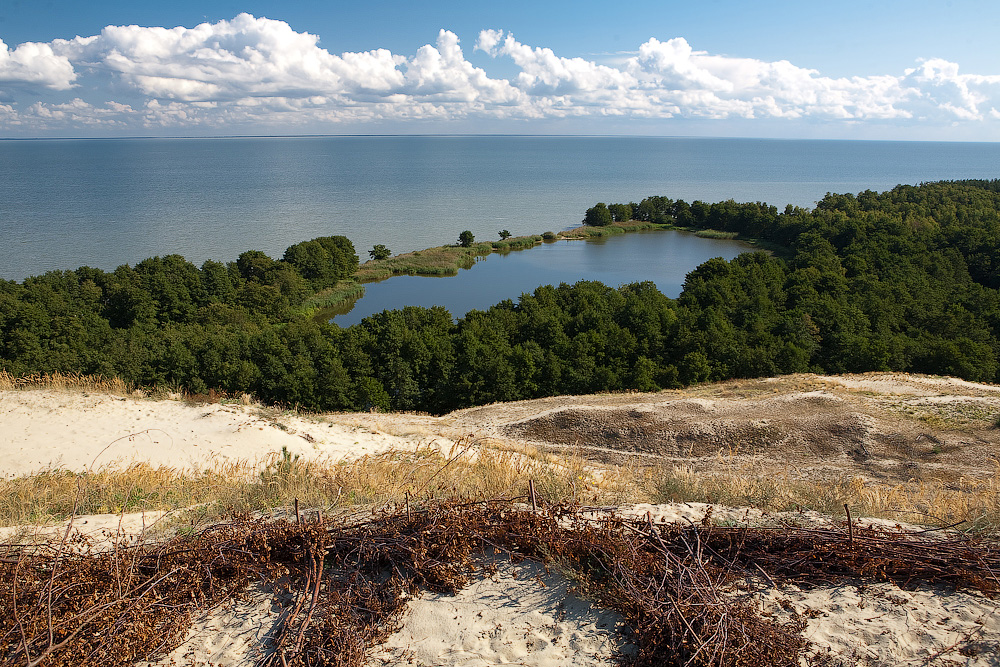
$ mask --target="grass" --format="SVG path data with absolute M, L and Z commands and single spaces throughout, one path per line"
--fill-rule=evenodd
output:
M 606 237 L 625 233 L 625 228 L 617 225 L 609 225 L 600 227 L 586 226 L 580 227 L 558 233 L 562 239 L 575 240 Z
M 695 236 L 700 238 L 728 240 L 736 239 L 739 235 L 737 232 L 730 232 L 708 229 L 702 229 L 695 232 Z
M 105 393 L 124 394 L 131 393 L 135 388 L 119 378 L 106 378 L 101 376 L 59 372 L 21 376 L 16 376 L 4 370 L 0 370 L 0 390 L 41 389 L 70 389 Z
M 660 224 L 632 220 L 625 222 L 617 222 L 612 225 L 602 227 L 582 226 L 558 233 L 560 238 L 572 240 L 604 237 L 637 231 L 648 231 L 674 229 L 672 225 Z
M 928 525 L 944 526 L 964 522 L 959 528 L 989 534 L 1000 534 L 1000 461 L 993 475 L 984 479 L 961 479 L 951 482 L 911 482 L 892 485 L 869 481 L 856 477 L 827 481 L 795 480 L 750 472 L 707 475 L 679 467 L 664 471 L 662 478 L 654 482 L 651 502 L 697 502 L 735 506 L 749 506 L 768 512 L 810 510 L 834 517 L 844 517 L 844 504 L 849 506 L 853 515 Z
M 140 464 L 81 473 L 55 469 L 28 476 L 0 480 L 0 525 L 40 525 L 64 520 L 72 514 L 111 514 L 163 510 L 180 512 L 184 524 L 218 521 L 235 515 L 266 512 L 298 502 L 304 507 L 328 510 L 358 506 L 384 507 L 414 499 L 427 500 L 459 497 L 474 500 L 525 496 L 529 480 L 534 481 L 540 501 L 612 505 L 628 502 L 696 502 L 732 506 L 749 506 L 768 512 L 807 510 L 842 518 L 847 503 L 853 515 L 940 526 L 966 521 L 961 527 L 985 534 L 1000 534 L 1000 462 L 991 478 L 938 482 L 913 482 L 891 485 L 852 478 L 820 482 L 784 478 L 747 471 L 709 475 L 678 467 L 666 470 L 621 468 L 594 470 L 580 456 L 552 457 L 527 449 L 517 449 L 469 440 L 457 443 L 449 452 L 426 446 L 415 451 L 393 451 L 342 462 L 303 460 L 284 451 L 257 462 L 222 462 L 197 472 Z
M 492 248 L 494 252 L 503 253 L 520 250 L 529 249 L 540 243 L 543 239 L 542 235 L 533 235 L 531 236 L 513 237 L 505 240 L 495 241 L 491 243 Z
M 194 473 L 167 466 L 155 467 L 142 463 L 123 468 L 108 467 L 91 472 L 76 473 L 60 469 L 0 480 L 0 526 L 39 525 L 65 520 L 74 513 L 78 515 L 184 510 L 183 520 L 214 521 L 248 513 L 261 513 L 298 502 L 304 507 L 329 509 L 357 506 L 381 506 L 404 503 L 408 498 L 425 500 L 458 497 L 472 499 L 508 498 L 526 495 L 529 479 L 535 482 L 537 497 L 543 501 L 619 502 L 642 499 L 636 493 L 631 471 L 597 475 L 578 457 L 547 458 L 536 453 L 495 447 L 470 440 L 457 443 L 448 453 L 428 446 L 414 451 L 393 451 L 342 462 L 304 460 L 284 450 L 258 462 L 220 462 Z
M 185 510 L 199 520 L 213 521 L 241 513 L 266 512 L 298 501 L 306 507 L 329 508 L 400 503 L 409 498 L 441 498 L 457 496 L 478 499 L 524 495 L 531 479 L 543 500 L 609 504 L 628 502 L 692 502 L 753 507 L 770 512 L 804 509 L 841 517 L 846 503 L 855 515 L 934 525 L 966 521 L 962 526 L 985 534 L 1000 534 L 1000 460 L 994 461 L 993 475 L 982 478 L 951 478 L 888 484 L 855 477 L 826 481 L 811 481 L 764 474 L 750 468 L 733 472 L 706 474 L 683 468 L 664 469 L 616 467 L 597 470 L 578 455 L 557 457 L 496 441 L 462 441 L 449 452 L 427 446 L 414 451 L 397 451 L 341 462 L 302 460 L 282 451 L 260 461 L 220 462 L 196 472 L 139 463 L 125 468 L 108 467 L 81 473 L 56 468 L 28 476 L 0 479 L 0 526 L 37 525 L 64 520 L 72 514 L 108 514 L 163 510 Z M 134 389 L 120 379 L 60 373 L 17 377 L 0 370 L 0 389 L 53 389 L 128 394 Z M 961 421 L 1000 427 L 1000 416 L 980 412 L 982 405 L 952 404 L 938 407 L 958 408 Z M 694 391 L 692 395 L 741 396 L 755 388 L 733 381 Z M 816 388 L 808 379 L 792 375 L 767 388 L 772 391 Z
M 922 403 L 914 401 L 894 401 L 885 403 L 885 409 L 922 422 L 933 428 L 983 428 L 1000 424 L 1000 415 L 991 401 L 971 399 L 946 403 Z
M 453 245 L 441 246 L 394 256 L 383 260 L 372 260 L 360 266 L 354 277 L 357 282 L 362 283 L 375 282 L 399 275 L 448 276 L 456 275 L 460 269 L 472 267 L 478 257 L 488 255 L 494 251 L 491 243 L 476 243 L 468 247 Z
M 298 308 L 299 313 L 305 317 L 313 317 L 320 313 L 332 308 L 349 303 L 351 305 L 363 296 L 365 291 L 364 285 L 352 280 L 344 280 L 338 282 L 335 286 L 322 290 L 308 297 Z

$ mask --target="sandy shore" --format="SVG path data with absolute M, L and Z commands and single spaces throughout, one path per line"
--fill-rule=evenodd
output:
M 301 456 L 336 459 L 436 443 L 446 448 L 463 434 L 478 428 L 472 414 L 439 418 L 418 416 L 328 415 L 311 417 L 240 404 L 189 404 L 179 400 L 158 400 L 68 391 L 32 390 L 0 392 L 0 474 L 9 478 L 58 467 L 76 471 L 138 462 L 194 469 L 220 460 L 255 461 L 286 449 Z M 533 563 L 500 567 L 494 575 L 476 580 L 456 596 L 425 596 L 412 601 L 401 629 L 373 654 L 370 665 L 536 665 L 542 667 L 613 664 L 614 655 L 629 648 L 620 619 L 575 596 L 568 580 Z M 818 653 L 827 653 L 850 665 L 1000 665 L 1000 611 L 996 602 L 980 596 L 921 587 L 905 591 L 889 585 L 846 585 L 830 588 L 769 587 L 759 582 L 749 589 L 733 593 L 750 597 L 763 611 L 780 616 L 795 611 L 808 620 L 805 635 Z M 184 644 L 154 665 L 219 665 L 225 667 L 253 664 L 279 611 L 265 592 L 260 592 L 246 601 L 229 602 L 197 619 Z M 158 519 L 158 513 L 123 516 L 79 517 L 73 523 L 82 532 L 120 529 L 134 533 Z M 700 521 L 708 506 L 685 504 L 623 507 L 622 512 L 669 521 Z M 716 520 L 756 521 L 761 513 L 743 508 L 714 508 Z M 941 390 L 935 383 L 926 382 L 929 393 Z M 47 529 L 57 535 L 61 526 Z

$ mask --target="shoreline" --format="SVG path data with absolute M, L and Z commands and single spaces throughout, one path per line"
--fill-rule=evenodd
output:
M 515 237 L 499 241 L 474 243 L 470 248 L 454 245 L 439 246 L 401 254 L 382 260 L 370 260 L 362 264 L 351 278 L 310 298 L 302 310 L 306 316 L 318 321 L 328 321 L 338 316 L 348 314 L 365 295 L 364 286 L 402 276 L 445 277 L 456 277 L 461 269 L 471 269 L 479 257 L 530 250 L 543 244 L 561 241 L 584 241 L 635 232 L 674 231 L 692 233 L 700 238 L 736 241 L 773 254 L 780 253 L 783 249 L 758 239 L 742 238 L 739 234 L 668 224 L 661 224 L 631 220 L 627 222 L 599 227 L 583 225 L 561 231 Z

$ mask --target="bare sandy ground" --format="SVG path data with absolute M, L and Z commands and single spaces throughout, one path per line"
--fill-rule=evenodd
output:
M 203 404 L 69 391 L 0 391 L 0 476 L 19 476 L 54 468 L 77 471 L 138 462 L 194 469 L 222 460 L 255 461 L 286 449 L 292 454 L 333 460 L 434 444 L 446 449 L 461 438 L 495 439 L 559 450 L 573 448 L 602 466 L 635 459 L 686 464 L 697 470 L 751 456 L 762 466 L 819 479 L 846 471 L 884 480 L 991 474 L 1000 446 L 995 421 L 1000 412 L 1000 387 L 922 376 L 873 374 L 837 377 L 802 376 L 697 387 L 683 392 L 564 397 L 474 408 L 443 416 L 357 414 L 303 415 L 243 404 Z M 605 665 L 629 645 L 619 619 L 573 594 L 570 582 L 531 563 L 501 568 L 453 596 L 426 596 L 412 601 L 399 631 L 372 656 L 370 665 Z M 758 585 L 739 592 L 775 616 L 797 612 L 807 619 L 806 635 L 816 652 L 850 665 L 1000 665 L 1000 613 L 995 600 L 920 587 L 905 591 L 886 585 L 847 585 L 827 589 Z M 247 600 L 227 603 L 199 618 L 184 644 L 154 665 L 251 665 L 259 656 L 278 609 L 263 591 Z M 120 530 L 135 535 L 160 517 L 155 512 L 142 515 L 77 517 L 73 526 L 82 532 Z M 627 506 L 620 511 L 667 521 L 701 521 L 707 506 L 679 504 Z M 756 522 L 761 514 L 745 508 L 713 508 L 716 520 Z M 51 526 L 49 534 L 58 536 L 65 527 Z M 728 460 L 718 455 L 728 447 Z
M 437 439 L 446 449 L 451 443 L 422 427 L 419 419 L 394 435 L 351 415 L 303 416 L 264 407 L 234 403 L 194 404 L 179 400 L 149 400 L 144 398 L 69 391 L 35 390 L 27 391 L 0 391 L 0 475 L 11 476 L 58 468 L 77 471 L 142 461 L 154 466 L 167 466 L 183 469 L 197 469 L 222 461 L 257 461 L 286 449 L 291 455 L 336 460 L 395 449 L 409 450 Z

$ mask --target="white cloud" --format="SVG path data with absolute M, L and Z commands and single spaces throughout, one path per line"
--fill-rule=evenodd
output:
M 564 58 L 548 48 L 525 45 L 503 30 L 481 30 L 473 48 L 497 59 L 508 59 L 518 71 L 508 78 L 496 77 L 467 60 L 456 34 L 442 29 L 435 40 L 408 57 L 383 49 L 335 54 L 319 46 L 318 36 L 293 30 L 287 23 L 241 14 L 231 20 L 177 28 L 108 26 L 97 35 L 10 48 L 0 41 L 0 127 L 43 129 L 104 126 L 110 127 L 255 126 L 287 127 L 416 120 L 605 118 L 782 119 L 786 121 L 932 123 L 997 123 L 1000 105 L 1000 75 L 964 75 L 957 64 L 938 59 L 925 60 L 900 75 L 831 78 L 781 59 L 773 62 L 712 54 L 694 49 L 684 38 L 648 39 L 635 50 L 598 63 L 590 57 Z M 53 102 L 54 91 L 72 90 L 72 97 Z M 45 101 L 35 92 L 47 89 Z
M 18 84 L 39 85 L 56 90 L 65 90 L 71 88 L 76 78 L 76 74 L 72 65 L 66 57 L 55 54 L 51 45 L 31 42 L 24 43 L 12 50 L 0 39 L 0 84 Z
M 342 58 L 318 47 L 316 35 L 294 32 L 287 23 L 242 14 L 229 21 L 199 25 L 193 28 L 166 28 L 130 26 L 107 26 L 99 36 L 54 41 L 54 49 L 65 57 L 111 71 L 146 95 L 154 98 L 186 101 L 231 100 L 247 96 L 300 96 L 355 91 L 385 91 L 402 84 L 402 76 L 397 66 L 406 60 L 383 50 L 346 54 Z

